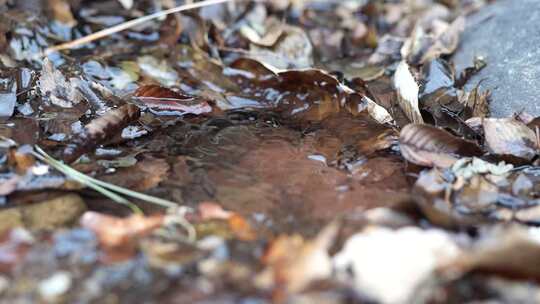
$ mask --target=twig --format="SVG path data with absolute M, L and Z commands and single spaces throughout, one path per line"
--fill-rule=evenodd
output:
M 145 16 L 134 19 L 100 31 L 91 34 L 72 41 L 68 42 L 48 48 L 43 51 L 43 56 L 46 56 L 54 52 L 74 48 L 111 35 L 125 30 L 149 21 L 155 19 L 171 14 L 179 12 L 203 7 L 213 5 L 235 1 L 237 0 L 206 0 L 200 2 L 187 4 L 176 7 Z

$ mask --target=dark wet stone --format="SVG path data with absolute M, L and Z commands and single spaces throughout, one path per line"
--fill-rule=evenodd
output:
M 490 108 L 494 117 L 504 117 L 523 110 L 535 116 L 540 116 L 540 72 L 540 35 L 538 35 L 538 24 L 540 24 L 540 1 L 536 0 L 501 0 L 482 9 L 467 20 L 467 27 L 462 37 L 460 47 L 454 57 L 454 61 L 458 72 L 471 65 L 475 56 L 484 56 L 487 62 L 487 66 L 470 80 L 466 88 L 471 89 L 482 79 L 481 88 L 492 90 L 492 102 Z

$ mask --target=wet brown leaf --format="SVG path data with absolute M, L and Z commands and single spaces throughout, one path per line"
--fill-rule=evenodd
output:
M 130 167 L 118 169 L 114 174 L 102 176 L 101 179 L 107 182 L 136 191 L 146 191 L 155 187 L 168 176 L 167 175 L 170 168 L 168 163 L 163 159 L 147 158 Z
M 160 114 L 171 115 L 178 115 L 193 114 L 198 115 L 211 112 L 212 108 L 205 99 L 177 92 L 167 88 L 155 85 L 145 85 L 136 90 L 134 95 L 137 100 L 141 101 L 143 105 L 149 108 L 152 112 Z
M 88 123 L 83 130 L 64 151 L 64 160 L 69 163 L 74 161 L 81 155 L 90 151 L 98 145 L 113 137 L 123 130 L 122 129 L 138 119 L 140 115 L 140 109 L 136 106 L 131 104 L 127 104 L 110 111 Z
M 453 176 L 435 169 L 421 173 L 412 190 L 415 201 L 420 207 L 428 219 L 434 224 L 449 228 L 468 227 L 491 223 L 512 221 L 528 225 L 537 225 L 540 221 L 538 187 L 539 177 L 532 172 L 525 170 L 517 171 L 512 165 L 508 165 L 502 162 L 496 165 L 477 158 L 471 159 L 462 159 L 452 167 Z
M 524 124 L 512 118 L 505 118 L 501 119 L 493 118 L 488 118 L 483 120 L 483 125 L 485 136 L 486 144 L 490 151 L 495 154 L 505 156 L 511 156 L 523 159 L 529 161 L 538 154 L 539 149 L 535 132 L 533 131 Z
M 409 161 L 422 166 L 447 168 L 453 165 L 460 157 L 467 156 L 478 156 L 482 155 L 482 151 L 475 143 L 464 140 L 460 138 L 456 137 L 445 131 L 432 126 L 419 124 L 410 124 L 401 130 L 399 141 L 402 155 Z

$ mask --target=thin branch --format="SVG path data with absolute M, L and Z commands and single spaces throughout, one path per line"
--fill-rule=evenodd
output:
M 43 51 L 43 55 L 46 56 L 54 52 L 68 49 L 72 49 L 91 42 L 111 35 L 125 30 L 149 21 L 155 19 L 171 14 L 212 5 L 235 1 L 237 0 L 206 0 L 204 1 L 187 4 L 176 7 L 138 18 L 110 27 L 75 40 L 51 47 L 48 48 Z

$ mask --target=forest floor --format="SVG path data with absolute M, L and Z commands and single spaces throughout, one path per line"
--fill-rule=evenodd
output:
M 455 71 L 452 60 L 468 17 L 489 4 L 482 0 L 426 0 L 404 1 L 330 0 L 205 1 L 189 4 L 172 0 L 34 0 L 20 1 L 0 0 L 0 243 L 0 303 L 504 303 L 539 303 L 540 262 L 540 120 L 522 111 L 507 118 L 491 118 L 489 112 L 490 91 L 463 89 L 472 75 L 490 63 L 479 57 L 465 71 Z M 137 25 L 125 22 L 158 13 Z

